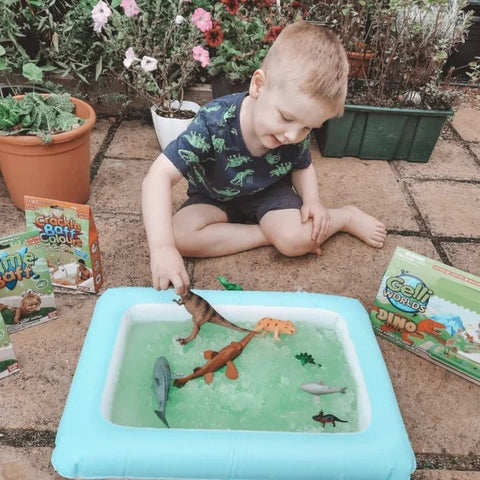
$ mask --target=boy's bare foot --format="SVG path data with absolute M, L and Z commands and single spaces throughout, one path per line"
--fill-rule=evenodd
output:
M 343 207 L 347 216 L 347 220 L 342 231 L 352 234 L 370 246 L 376 248 L 382 248 L 386 237 L 386 228 L 381 222 L 354 206 L 350 205 Z

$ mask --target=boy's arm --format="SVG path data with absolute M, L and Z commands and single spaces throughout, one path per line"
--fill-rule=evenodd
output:
M 321 244 L 326 237 L 330 221 L 330 217 L 327 209 L 320 202 L 317 177 L 312 163 L 309 166 L 303 169 L 292 170 L 292 182 L 303 203 L 301 209 L 301 217 L 303 224 L 312 218 L 312 239 Z
M 185 293 L 189 285 L 189 278 L 184 265 L 183 259 L 176 247 L 175 242 L 172 223 L 172 210 L 171 189 L 183 176 L 165 155 L 161 154 L 153 163 L 143 182 L 142 189 L 142 211 L 150 252 L 150 258 L 153 286 L 157 289 L 167 289 L 172 283 L 177 294 Z

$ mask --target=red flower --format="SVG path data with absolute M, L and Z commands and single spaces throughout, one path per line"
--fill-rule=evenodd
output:
M 269 8 L 274 5 L 275 1 L 276 0 L 254 0 L 255 5 L 258 7 L 263 8 L 261 7 Z
M 224 3 L 226 6 L 227 11 L 231 14 L 235 14 L 238 12 L 239 8 L 239 0 L 221 0 L 221 3 Z
M 210 47 L 218 47 L 223 41 L 223 32 L 219 24 L 215 21 L 213 21 L 213 27 L 210 29 L 205 31 L 204 33 L 207 43 Z
M 272 26 L 268 31 L 265 36 L 264 39 L 265 42 L 273 42 L 278 36 L 282 30 L 283 28 L 279 26 Z

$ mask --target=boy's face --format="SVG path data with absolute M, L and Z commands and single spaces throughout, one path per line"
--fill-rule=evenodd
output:
M 327 102 L 313 98 L 302 92 L 294 85 L 289 85 L 289 81 L 283 80 L 272 83 L 261 79 L 256 82 L 254 78 L 253 86 L 251 86 L 250 93 L 255 99 L 252 118 L 252 130 L 257 139 L 265 149 L 274 149 L 281 145 L 298 143 L 304 139 L 313 128 L 318 128 L 327 120 L 337 114 Z

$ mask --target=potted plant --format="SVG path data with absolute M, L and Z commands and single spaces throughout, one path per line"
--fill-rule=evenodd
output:
M 327 156 L 353 156 L 372 159 L 405 159 L 416 162 L 427 162 L 446 120 L 453 115 L 449 93 L 440 86 L 442 67 L 450 52 L 458 43 L 463 41 L 469 25 L 469 14 L 463 11 L 461 2 L 438 0 L 372 0 L 368 2 L 356 2 L 357 10 L 364 3 L 369 12 L 361 17 L 366 19 L 360 32 L 363 40 L 377 54 L 371 59 L 366 78 L 352 78 L 349 82 L 349 92 L 344 116 L 328 121 L 316 134 L 322 153 Z M 358 30 L 354 37 L 348 37 L 348 31 L 341 26 L 341 15 L 336 23 L 329 23 L 328 18 L 320 17 L 325 19 L 326 25 L 343 34 L 344 45 L 358 39 Z M 339 8 L 349 2 L 345 0 L 337 0 Z
M 21 96 L 0 98 L 0 169 L 13 203 L 20 209 L 24 208 L 24 194 L 78 203 L 85 203 L 89 196 L 90 174 L 90 132 L 96 121 L 95 112 L 88 104 L 67 94 L 42 94 L 31 92 Z
M 109 5 L 101 0 L 92 8 L 93 30 L 103 47 L 103 52 L 97 64 L 104 73 L 119 80 L 127 87 L 129 92 L 148 101 L 151 106 L 152 116 L 161 148 L 163 148 L 185 128 L 200 107 L 192 102 L 188 103 L 183 100 L 185 88 L 191 83 L 200 65 L 205 66 L 209 63 L 208 51 L 203 47 L 204 41 L 203 31 L 211 27 L 210 13 L 201 8 L 195 7 L 193 3 L 175 0 L 152 1 L 148 0 L 122 0 L 121 4 L 117 1 Z M 161 118 L 169 119 L 169 124 L 174 123 L 179 129 L 164 126 Z
M 205 31 L 206 42 L 209 47 L 211 60 L 207 70 L 212 82 L 212 94 L 214 98 L 225 94 L 248 89 L 249 82 L 254 71 L 259 68 L 269 48 L 284 26 L 300 18 L 305 19 L 309 18 L 309 11 L 305 3 L 297 0 L 290 0 L 276 1 L 271 0 L 245 1 L 222 1 L 209 2 L 213 25 L 211 29 Z
M 373 23 L 372 21 L 375 14 L 375 9 L 379 7 L 379 2 L 374 0 L 336 0 L 332 1 L 321 1 L 313 2 L 310 12 L 310 16 L 335 31 L 344 44 L 349 62 L 349 78 L 366 78 L 368 74 L 371 59 L 376 56 L 376 51 L 370 44 Z

